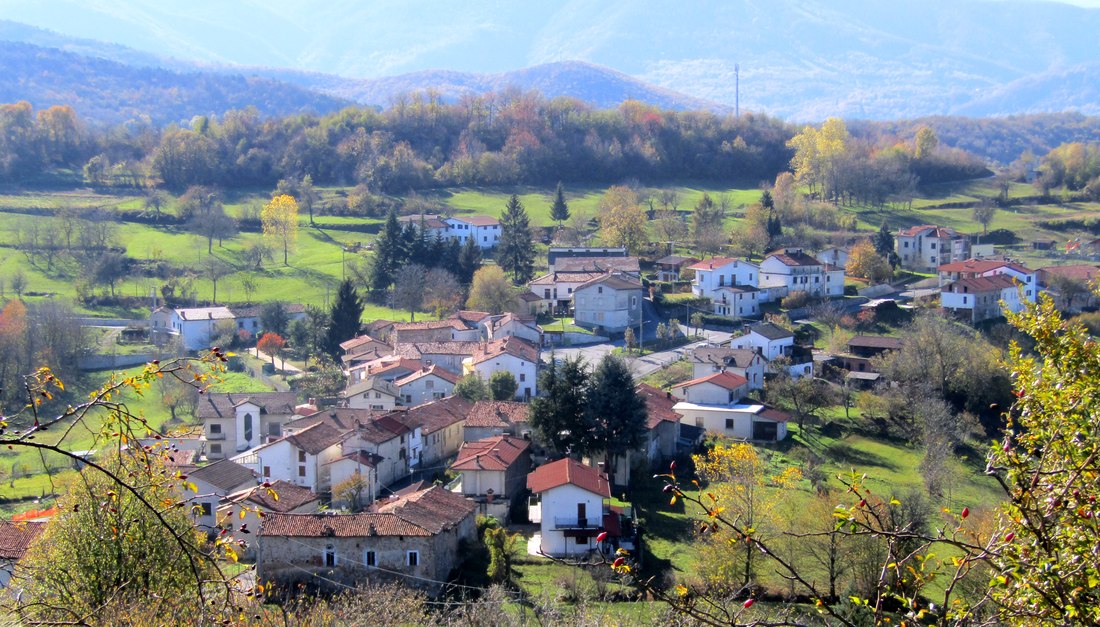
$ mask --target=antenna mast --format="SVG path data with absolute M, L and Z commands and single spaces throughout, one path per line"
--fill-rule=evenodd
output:
M 739 64 L 735 64 L 735 116 L 739 118 L 740 117 L 739 110 Z

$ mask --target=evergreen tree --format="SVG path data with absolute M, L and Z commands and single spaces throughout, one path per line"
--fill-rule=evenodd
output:
M 762 207 L 769 210 L 773 210 L 775 206 L 774 199 L 772 195 L 769 190 L 763 190 L 760 200 L 760 203 Z
M 355 337 L 361 329 L 361 319 L 364 308 L 361 300 L 351 280 L 347 279 L 341 283 L 336 300 L 332 307 L 326 341 L 326 352 L 335 360 L 339 360 L 341 349 L 340 344 Z
M 473 280 L 473 276 L 481 266 L 482 260 L 482 255 L 481 248 L 473 237 L 468 237 L 459 251 L 458 262 L 456 267 L 459 280 L 463 285 L 469 285 Z M 453 240 L 457 246 L 457 238 Z
M 767 221 L 766 228 L 769 238 L 773 239 L 782 236 L 782 224 L 778 215 L 773 211 L 769 211 L 769 215 Z
M 584 436 L 588 430 L 585 413 L 586 395 L 588 376 L 583 360 L 580 355 L 572 359 L 557 360 L 552 352 L 549 364 L 540 378 L 539 385 L 543 395 L 537 397 L 530 403 L 529 422 L 541 441 L 547 442 L 552 449 L 561 452 L 569 450 L 575 453 L 584 453 Z
M 427 232 L 427 227 L 424 215 L 421 213 L 419 223 L 409 244 L 408 257 L 408 263 L 418 264 L 427 268 L 436 265 L 430 257 L 430 243 Z
M 894 252 L 895 246 L 895 242 L 894 237 L 888 226 L 886 219 L 884 218 L 878 231 L 873 240 L 874 247 L 877 254 L 888 258 L 890 254 Z
M 448 263 L 447 255 L 448 251 L 448 242 L 442 238 L 441 234 L 437 232 L 434 237 L 430 238 L 427 245 L 428 255 L 425 266 L 430 269 L 436 267 L 440 267 L 452 272 L 456 265 Z M 457 262 L 457 258 L 453 261 Z
M 633 376 L 627 363 L 621 355 L 607 354 L 592 374 L 585 406 L 587 422 L 590 428 L 585 451 L 590 454 L 602 451 L 606 454 L 606 466 L 610 484 L 615 485 L 615 470 L 618 459 L 630 451 L 638 449 L 644 442 L 647 418 L 645 398 L 636 392 Z
M 373 296 L 378 300 L 393 282 L 393 274 L 398 266 L 402 255 L 402 231 L 395 212 L 391 210 L 381 233 L 375 241 L 375 251 L 370 276 L 370 287 Z
M 517 285 L 525 284 L 533 277 L 535 252 L 528 214 L 517 196 L 513 194 L 509 200 L 505 212 L 501 218 L 501 235 L 497 262 L 504 270 L 512 275 L 513 282 Z
M 413 255 L 418 254 L 418 242 L 420 238 L 418 233 L 418 229 L 409 221 L 402 230 L 400 254 L 396 259 L 396 266 L 400 266 L 412 262 Z
M 560 228 L 563 221 L 568 220 L 570 216 L 568 206 L 564 198 L 564 191 L 562 183 L 558 182 L 555 199 L 552 205 L 550 215 L 551 219 L 557 221 Z
M 440 262 L 439 266 L 452 272 L 459 277 L 459 281 L 462 282 L 461 256 L 462 252 L 462 246 L 457 238 L 452 238 L 444 239 L 440 235 Z M 478 253 L 480 263 L 480 249 Z

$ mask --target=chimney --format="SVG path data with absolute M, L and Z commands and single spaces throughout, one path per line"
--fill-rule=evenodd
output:
M 666 395 L 667 399 L 671 400 L 672 398 L 672 392 L 670 391 L 666 391 Z
M 490 488 L 486 493 L 486 497 L 487 503 L 492 503 L 494 500 L 494 495 L 495 497 L 493 490 Z
M 597 467 L 598 473 L 602 475 L 605 473 L 605 462 L 598 462 Z

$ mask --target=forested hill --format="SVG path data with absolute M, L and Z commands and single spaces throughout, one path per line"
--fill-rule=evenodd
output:
M 264 116 L 282 116 L 302 112 L 330 113 L 352 103 L 340 98 L 316 92 L 300 86 L 265 78 L 195 73 L 179 73 L 151 67 L 136 67 L 116 62 L 23 43 L 0 41 L 0 102 L 27 101 L 39 109 L 57 105 L 71 105 L 80 117 L 110 123 L 121 123 L 146 116 L 156 125 L 186 121 L 197 115 L 219 115 L 228 110 L 254 106 Z

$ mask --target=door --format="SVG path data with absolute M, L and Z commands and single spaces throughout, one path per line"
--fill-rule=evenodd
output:
M 586 503 L 578 503 L 577 508 L 578 526 L 583 527 L 587 527 L 586 507 Z
M 753 423 L 753 440 L 774 441 L 777 439 L 778 431 L 778 424 L 774 422 L 766 422 L 762 421 Z

